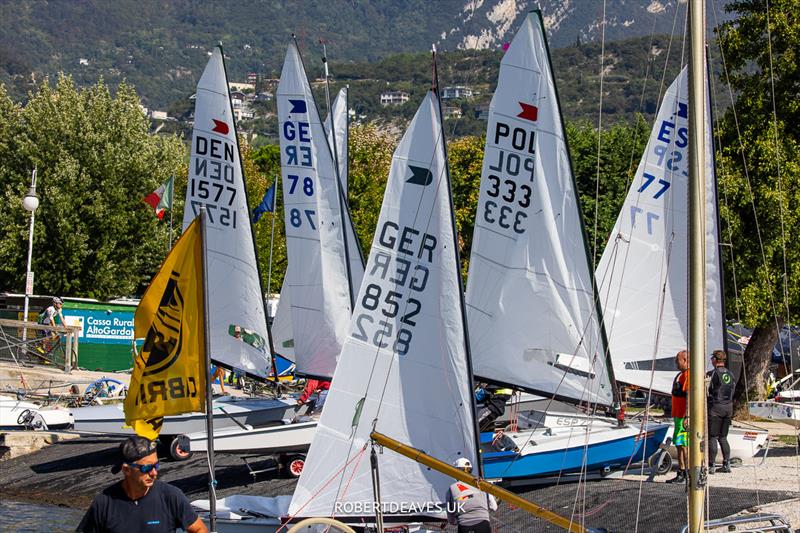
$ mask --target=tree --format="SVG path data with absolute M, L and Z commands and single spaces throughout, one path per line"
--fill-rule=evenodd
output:
M 797 321 L 800 308 L 800 241 L 796 237 L 796 229 L 800 223 L 800 101 L 796 98 L 800 88 L 800 60 L 797 55 L 797 43 L 800 38 L 800 0 L 771 0 L 768 5 L 764 0 L 743 0 L 730 3 L 726 9 L 737 13 L 739 17 L 721 26 L 718 39 L 730 74 L 731 88 L 739 94 L 736 102 L 719 123 L 720 148 L 717 162 L 722 202 L 720 212 L 724 221 L 723 236 L 731 235 L 730 255 L 726 259 L 726 291 L 729 315 L 740 316 L 745 325 L 755 328 L 744 354 L 745 371 L 737 389 L 737 403 L 741 407 L 746 398 L 763 398 L 765 374 L 779 330 L 788 321 Z
M 0 90 L 0 189 L 9 208 L 0 211 L 0 286 L 15 291 L 23 291 L 26 263 L 28 215 L 19 205 L 29 183 L 31 169 L 37 168 L 37 189 L 41 202 L 36 214 L 33 266 L 37 293 L 105 298 L 135 294 L 150 278 L 165 255 L 168 227 L 157 220 L 142 199 L 172 175 L 182 172 L 186 151 L 178 138 L 153 136 L 149 132 L 149 122 L 140 109 L 138 97 L 132 87 L 121 83 L 114 96 L 102 80 L 89 88 L 77 89 L 71 78 L 61 76 L 53 88 L 46 80 L 24 107 L 15 106 Z

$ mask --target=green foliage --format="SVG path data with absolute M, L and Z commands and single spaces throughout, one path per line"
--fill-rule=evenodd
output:
M 9 208 L 0 211 L 0 286 L 13 291 L 23 291 L 27 243 L 27 214 L 21 206 L 32 168 L 38 168 L 37 191 L 42 201 L 36 215 L 33 264 L 37 293 L 104 298 L 134 294 L 157 268 L 166 250 L 167 228 L 158 222 L 142 198 L 181 169 L 185 154 L 184 146 L 174 137 L 156 137 L 149 134 L 149 124 L 139 107 L 139 99 L 131 87 L 121 84 L 114 97 L 103 81 L 84 89 L 78 89 L 70 77 L 60 77 L 54 87 L 45 82 L 30 97 L 24 109 L 14 105 L 0 92 L 0 189 Z
M 717 163 L 722 201 L 720 212 L 726 224 L 722 231 L 724 240 L 730 234 L 732 242 L 730 253 L 726 253 L 726 279 L 732 280 L 735 272 L 738 291 L 738 300 L 732 283 L 727 284 L 729 315 L 741 314 L 742 320 L 751 327 L 771 325 L 780 317 L 796 323 L 800 309 L 800 241 L 796 237 L 800 221 L 800 63 L 797 44 L 800 40 L 800 0 L 770 0 L 769 5 L 772 69 L 767 37 L 767 10 L 764 0 L 733 1 L 727 9 L 738 12 L 739 18 L 723 26 L 719 37 L 730 73 L 731 84 L 738 93 L 735 109 L 730 109 L 719 125 L 721 148 Z M 774 78 L 774 104 L 772 97 L 772 74 Z

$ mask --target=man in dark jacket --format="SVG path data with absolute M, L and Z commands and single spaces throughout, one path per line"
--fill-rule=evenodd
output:
M 736 383 L 732 373 L 725 366 L 727 358 L 726 353 L 721 350 L 715 350 L 712 356 L 713 370 L 709 372 L 708 407 L 709 455 L 708 453 L 709 474 L 714 474 L 716 470 L 715 461 L 717 453 L 718 443 L 723 455 L 723 464 L 718 472 L 730 473 L 730 448 L 727 438 L 733 412 L 733 397 Z

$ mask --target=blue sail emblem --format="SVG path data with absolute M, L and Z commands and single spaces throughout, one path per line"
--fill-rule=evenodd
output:
M 292 106 L 290 113 L 307 113 L 307 106 L 305 100 L 299 99 L 289 99 L 289 101 Z

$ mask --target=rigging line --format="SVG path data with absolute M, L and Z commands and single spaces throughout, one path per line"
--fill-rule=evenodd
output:
M 456 131 L 457 127 L 460 123 L 462 119 L 458 118 L 453 121 L 453 125 L 452 130 L 450 136 L 451 139 L 455 139 Z M 476 69 L 468 69 L 467 75 L 465 79 L 465 87 L 469 87 L 469 82 L 473 74 L 477 71 L 477 67 Z M 476 0 L 471 0 L 470 9 L 470 13 L 469 18 L 474 17 L 476 6 L 475 7 Z M 474 40 L 474 46 L 471 51 L 476 52 L 473 57 L 477 57 L 478 45 L 478 41 Z M 444 127 L 444 122 L 442 126 Z
M 303 509 L 309 505 L 322 491 L 348 467 L 351 462 L 360 458 L 366 450 L 366 444 L 356 456 L 348 459 L 343 466 L 330 476 L 326 482 L 313 494 L 307 500 L 297 511 L 294 515 L 289 516 L 287 520 L 283 523 L 276 533 L 278 533 L 288 526 L 289 523 L 301 513 Z
M 734 294 L 734 300 L 736 311 L 737 323 L 741 325 L 741 312 L 740 301 L 736 271 L 735 249 L 733 243 L 733 238 L 732 225 L 727 223 L 728 240 L 728 244 L 730 248 L 730 266 L 731 270 Z M 714 116 L 717 117 L 717 123 L 713 130 L 716 136 L 718 149 L 722 150 L 722 136 L 719 111 L 715 77 L 709 75 L 709 82 L 711 86 L 711 98 L 714 111 Z M 752 466 L 755 481 L 756 501 L 760 503 L 760 486 L 759 465 L 753 461 Z M 741 375 L 744 380 L 745 401 L 749 403 L 750 399 L 749 394 L 749 386 L 747 378 L 747 364 L 743 356 L 742 358 L 742 370 Z M 729 210 L 728 192 L 727 187 L 723 184 L 722 189 L 724 205 L 726 210 Z M 727 173 L 726 164 L 726 158 L 722 157 L 718 159 L 719 167 L 723 174 Z M 712 10 L 716 27 L 718 24 L 715 2 L 712 2 Z M 729 335 L 726 326 L 725 336 Z M 743 355 L 745 347 L 742 347 L 742 355 Z M 718 43 L 721 48 L 721 43 Z
M 652 53 L 655 32 L 655 28 L 658 14 L 654 12 L 653 17 L 653 23 L 651 29 L 650 39 L 645 60 L 645 72 L 640 99 L 638 114 L 643 115 L 644 102 L 646 91 L 647 83 L 650 73 L 651 63 L 655 63 L 655 57 Z M 630 175 L 633 170 L 633 163 L 635 156 L 635 152 L 639 139 L 639 132 L 638 121 L 637 119 L 634 128 L 634 139 L 631 148 L 631 152 L 628 169 L 629 177 L 625 184 L 629 187 L 634 176 Z
M 760 228 L 752 185 L 749 174 L 749 167 L 747 163 L 747 158 L 744 145 L 742 141 L 742 134 L 731 83 L 724 52 L 722 48 L 722 39 L 724 35 L 722 32 L 718 40 L 725 78 L 731 104 L 731 108 L 739 146 L 739 152 L 741 155 L 743 169 L 751 206 L 753 213 L 753 217 L 761 255 L 765 271 L 764 279 L 767 285 L 767 290 L 775 321 L 776 330 L 780 333 L 779 322 L 779 317 L 773 295 L 772 283 L 767 272 L 768 267 L 765 249 Z
M 664 66 L 662 72 L 657 101 L 660 102 L 663 97 L 665 83 L 669 61 L 668 60 L 671 54 L 672 43 L 674 38 L 680 11 L 680 3 L 678 3 L 675 10 L 675 14 L 673 18 L 673 23 L 668 43 Z M 684 17 L 684 23 L 683 40 L 682 45 L 681 58 L 683 58 L 686 38 L 686 26 L 688 17 Z M 684 64 L 682 59 L 680 64 Z
M 784 301 L 786 308 L 786 323 L 790 324 L 790 313 L 788 297 L 788 271 L 786 255 L 786 240 L 784 219 L 783 196 L 781 170 L 781 158 L 780 145 L 778 141 L 778 123 L 776 107 L 776 102 L 774 82 L 774 75 L 773 58 L 771 42 L 770 3 L 766 0 L 766 19 L 767 39 L 770 75 L 770 82 L 773 123 L 773 129 L 776 157 L 776 168 L 778 191 L 779 216 L 781 227 L 781 240 L 783 256 L 784 280 Z M 793 364 L 790 356 L 790 365 Z
M 774 80 L 773 56 L 771 42 L 770 3 L 766 0 L 766 19 L 768 51 L 770 74 L 770 82 L 773 122 L 773 129 L 776 157 L 776 166 L 778 193 L 779 214 L 781 230 L 781 237 L 783 268 L 783 296 L 786 314 L 786 324 L 790 325 L 791 317 L 788 288 L 788 273 L 783 203 L 784 198 L 782 185 L 780 147 L 778 140 L 778 126 Z M 789 360 L 789 373 L 794 375 L 794 362 L 791 352 L 792 334 L 788 336 Z M 800 437 L 795 442 L 795 452 L 800 448 Z M 796 461 L 796 469 L 800 470 L 800 457 Z M 781 351 L 783 354 L 783 343 L 781 342 Z M 785 358 L 783 364 L 785 370 Z
M 602 127 L 603 101 L 604 78 L 605 70 L 604 62 L 605 56 L 605 41 L 606 13 L 607 1 L 603 0 L 602 11 L 601 34 L 600 70 L 599 81 L 599 101 L 598 114 L 596 168 L 595 183 L 594 216 L 593 244 L 592 253 L 592 271 L 596 270 L 597 263 L 598 219 L 598 214 L 600 183 L 601 151 Z

